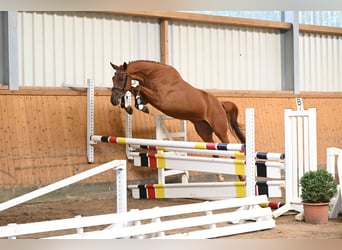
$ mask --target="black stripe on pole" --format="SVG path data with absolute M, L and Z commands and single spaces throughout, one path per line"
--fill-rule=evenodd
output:
M 219 150 L 227 150 L 227 144 L 225 143 L 217 143 L 216 145 L 216 149 Z
M 267 169 L 266 165 L 264 161 L 255 161 L 256 168 L 257 170 L 257 175 L 255 176 L 260 177 L 267 177 Z
M 266 160 L 268 159 L 267 155 L 270 153 L 267 152 L 256 152 L 256 158 Z M 284 160 L 285 158 L 285 154 L 283 153 L 281 153 L 279 159 L 277 160 Z
M 147 199 L 147 193 L 146 188 L 144 184 L 140 184 L 139 186 L 138 184 L 139 194 L 139 198 L 142 199 Z
M 257 152 L 256 154 L 256 158 L 261 159 L 265 159 L 266 161 L 267 157 L 267 152 Z
M 268 187 L 268 185 L 266 181 L 257 181 L 256 184 L 257 185 L 258 195 L 267 195 L 267 197 L 269 196 Z
M 109 141 L 109 136 L 102 136 L 101 138 L 101 142 L 105 142 L 108 143 Z
M 141 167 L 147 167 L 149 166 L 148 162 L 148 158 L 147 153 L 139 153 L 139 154 L 141 161 Z

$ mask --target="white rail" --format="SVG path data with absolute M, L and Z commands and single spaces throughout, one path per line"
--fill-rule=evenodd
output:
M 342 212 L 342 193 L 341 189 L 342 183 L 342 149 L 341 149 L 334 147 L 331 147 L 327 148 L 327 171 L 331 173 L 335 178 L 336 174 L 336 170 L 335 172 L 336 162 L 337 164 L 337 170 L 339 183 L 338 186 L 338 190 L 336 198 L 333 199 L 332 206 L 329 216 L 329 218 L 337 218 L 338 214 Z M 337 162 L 336 160 L 337 157 Z
M 46 186 L 12 199 L 4 202 L 0 204 L 0 211 L 2 211 L 15 206 L 44 195 L 67 186 L 106 171 L 112 169 L 117 171 L 117 181 L 116 179 L 117 190 L 118 212 L 123 212 L 127 211 L 127 202 L 126 179 L 126 160 L 114 160 L 78 174 L 59 181 L 55 183 Z

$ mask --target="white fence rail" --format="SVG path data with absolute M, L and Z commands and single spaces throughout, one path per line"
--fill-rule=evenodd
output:
M 78 233 L 65 233 L 61 232 L 54 236 L 50 236 L 47 238 L 62 239 L 99 239 L 132 238 L 142 239 L 153 238 L 190 238 L 194 239 L 199 238 L 211 238 L 273 228 L 276 222 L 272 219 L 272 213 L 269 207 L 261 208 L 258 204 L 267 202 L 267 196 L 251 197 L 198 203 L 158 208 L 160 207 L 142 210 L 134 210 L 124 213 L 92 216 L 42 222 L 31 223 L 19 225 L 12 225 L 5 227 L 0 227 L 0 237 L 14 237 L 31 233 L 50 232 L 58 230 L 73 229 L 78 229 Z M 103 225 L 107 225 L 112 223 L 112 226 L 103 229 L 84 232 L 84 227 Z M 235 208 L 239 209 L 231 211 Z
M 127 207 L 126 174 L 126 160 L 114 160 L 81 173 L 67 178 L 57 182 L 36 190 L 4 202 L 0 204 L 0 212 L 7 209 L 39 197 L 80 181 L 101 173 L 106 171 L 112 169 L 117 171 L 117 180 L 116 178 L 117 190 L 118 212 L 123 212 L 127 211 Z
M 342 212 L 342 194 L 341 190 L 342 180 L 342 149 L 341 149 L 334 147 L 331 147 L 327 148 L 327 171 L 331 173 L 335 178 L 336 176 L 336 165 L 337 167 L 337 173 L 339 182 L 338 187 L 338 193 L 335 199 L 333 199 L 332 206 L 329 216 L 329 218 L 335 218 L 339 215 L 338 214 Z

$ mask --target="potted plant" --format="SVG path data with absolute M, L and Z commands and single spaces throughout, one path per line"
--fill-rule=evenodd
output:
M 327 171 L 323 169 L 318 169 L 320 170 L 306 172 L 300 179 L 301 189 L 301 195 L 303 203 L 304 211 L 304 220 L 309 223 L 316 224 L 325 224 L 328 222 L 329 210 L 329 202 L 334 196 L 337 191 L 337 183 L 332 175 Z

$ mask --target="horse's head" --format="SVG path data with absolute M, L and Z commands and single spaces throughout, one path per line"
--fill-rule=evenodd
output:
M 115 73 L 112 79 L 113 84 L 111 98 L 111 103 L 115 106 L 116 106 L 120 103 L 120 99 L 124 96 L 126 92 L 130 90 L 131 86 L 131 77 L 128 72 L 127 69 L 127 65 L 125 62 L 123 65 L 119 66 L 116 65 L 111 63 L 111 65 L 115 71 Z

